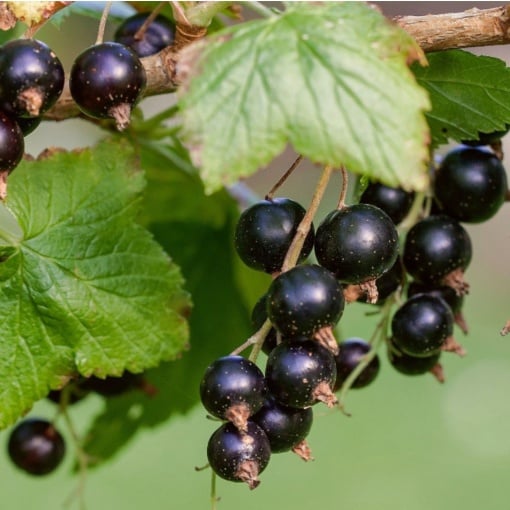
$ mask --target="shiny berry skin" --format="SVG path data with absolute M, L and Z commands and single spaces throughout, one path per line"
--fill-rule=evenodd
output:
M 335 403 L 330 394 L 336 378 L 336 364 L 333 354 L 313 340 L 300 342 L 287 342 L 279 344 L 268 356 L 265 375 L 269 392 L 278 403 L 287 407 L 304 408 L 311 406 L 322 400 L 329 405 Z
M 452 335 L 454 319 L 450 308 L 444 300 L 428 294 L 417 294 L 410 298 L 395 312 L 391 324 L 392 338 L 394 343 L 403 353 L 417 357 L 427 357 L 440 351 L 447 338 Z
M 417 280 L 426 283 L 441 283 L 443 278 L 454 271 L 464 271 L 470 263 L 472 255 L 472 244 L 468 233 L 458 221 L 445 215 L 432 215 L 418 222 L 408 231 L 406 238 L 403 253 L 403 262 L 408 273 Z
M 55 470 L 64 458 L 66 448 L 64 439 L 57 429 L 49 422 L 43 419 L 27 419 L 18 423 L 11 432 L 8 442 L 8 453 L 10 458 L 17 467 L 31 475 L 40 476 L 48 474 Z
M 17 117 L 14 119 L 20 128 L 24 137 L 32 133 L 40 124 L 42 120 L 42 117 Z
M 360 203 L 370 204 L 380 208 L 390 217 L 394 224 L 398 224 L 406 217 L 410 210 L 413 203 L 415 194 L 412 192 L 408 192 L 401 188 L 397 187 L 392 187 L 379 183 L 374 182 L 369 184 L 360 197 Z
M 313 412 L 311 407 L 303 409 L 291 408 L 280 405 L 273 398 L 268 398 L 261 409 L 250 419 L 259 425 L 264 431 L 269 440 L 272 453 L 279 453 L 291 450 L 295 446 L 306 438 L 310 431 L 313 421 Z
M 83 112 L 91 117 L 100 118 L 111 118 L 115 119 L 118 129 L 123 129 L 128 126 L 132 106 L 140 99 L 146 85 L 146 73 L 140 60 L 133 50 L 121 44 L 113 42 L 107 42 L 87 48 L 76 58 L 71 69 L 69 83 L 72 97 Z
M 246 432 L 241 432 L 232 423 L 226 423 L 221 426 L 213 433 L 208 442 L 207 449 L 208 462 L 215 473 L 222 478 L 229 481 L 247 483 L 251 490 L 259 485 L 258 475 L 268 466 L 271 453 L 270 443 L 262 428 L 249 420 Z
M 445 156 L 435 174 L 434 185 L 434 194 L 440 208 L 443 212 L 461 222 L 476 223 L 486 221 L 495 215 L 505 201 L 508 186 L 506 172 L 499 158 L 489 151 L 481 149 L 464 147 L 450 152 Z
M 301 265 L 293 268 L 281 274 L 273 280 L 268 290 L 266 303 L 268 316 L 276 329 L 287 337 L 304 336 L 311 336 L 322 328 L 334 326 L 341 318 L 344 308 L 344 298 L 341 286 L 330 272 L 326 269 L 317 265 Z
M 219 418 L 234 421 L 238 418 L 236 412 L 245 413 L 241 422 L 241 427 L 245 426 L 245 419 L 259 410 L 263 406 L 266 387 L 263 373 L 254 363 L 241 356 L 229 355 L 216 359 L 206 370 L 200 384 L 200 395 L 202 403 L 207 411 L 212 415 Z M 233 416 L 229 413 L 235 412 Z
M 164 48 L 172 44 L 175 36 L 175 24 L 168 18 L 160 14 L 150 23 L 141 38 L 135 40 L 135 36 L 146 20 L 150 15 L 150 13 L 138 13 L 124 20 L 115 31 L 114 36 L 115 41 L 131 48 L 140 58 L 152 55 L 157 53 Z
M 410 376 L 422 375 L 432 370 L 439 362 L 441 355 L 441 351 L 437 352 L 425 357 L 419 357 L 411 356 L 402 352 L 396 347 L 394 345 L 390 344 L 387 351 L 389 361 L 393 368 L 402 374 Z
M 333 390 L 338 391 L 342 385 L 363 358 L 371 349 L 371 345 L 363 339 L 354 337 L 345 340 L 339 344 L 340 347 L 339 352 L 335 357 L 337 372 L 337 378 Z M 380 365 L 380 361 L 377 354 L 356 378 L 350 388 L 362 388 L 367 386 L 373 382 L 379 373 Z
M 49 47 L 43 42 L 32 39 L 19 39 L 9 41 L 0 47 L 0 109 L 15 117 L 36 117 L 41 115 L 55 104 L 62 92 L 65 78 L 64 70 L 60 61 Z
M 365 204 L 356 204 L 329 213 L 317 229 L 315 240 L 315 254 L 320 265 L 330 270 L 340 281 L 348 283 L 361 283 L 376 279 L 392 267 L 398 255 L 398 235 L 395 225 L 386 213 L 373 205 Z
M 24 139 L 22 131 L 15 121 L 4 113 L 0 111 L 0 172 L 11 172 L 18 165 L 22 158 L 24 153 Z
M 270 200 L 263 200 L 251 206 L 242 213 L 236 226 L 234 240 L 236 251 L 243 262 L 248 266 L 256 270 L 272 273 L 280 271 L 286 254 L 295 235 L 298 227 L 306 212 L 304 208 L 295 201 L 285 198 L 274 198 Z M 300 256 L 299 261 L 306 259 L 313 248 L 314 236 L 313 225 L 305 240 Z
M 407 296 L 411 297 L 417 294 L 425 293 L 442 299 L 447 303 L 454 314 L 460 311 L 462 307 L 464 299 L 464 296 L 458 295 L 452 287 L 444 286 L 436 286 L 413 281 L 409 285 L 407 291 Z

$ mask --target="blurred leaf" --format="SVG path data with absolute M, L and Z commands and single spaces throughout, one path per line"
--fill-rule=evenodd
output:
M 469 52 L 460 50 L 452 50 L 428 54 L 429 67 L 414 66 L 413 69 L 419 83 L 428 91 L 432 104 L 432 110 L 426 114 L 431 130 L 433 144 L 437 146 L 448 142 L 449 138 L 457 141 L 478 139 L 479 132 L 488 133 L 506 129 L 506 125 L 510 123 L 510 70 L 502 60 L 492 57 L 475 55 Z
M 117 139 L 104 142 L 94 148 L 80 151 L 48 153 L 43 160 L 22 162 L 9 178 L 9 194 L 6 204 L 13 215 L 10 219 L 3 208 L 0 226 L 4 259 L 0 264 L 0 301 L 4 315 L 0 328 L 0 392 L 3 396 L 0 411 L 0 426 L 4 427 L 12 423 L 52 389 L 62 386 L 68 378 L 78 373 L 87 376 L 121 375 L 124 370 L 138 372 L 173 358 L 183 349 L 188 337 L 187 323 L 180 313 L 189 308 L 188 296 L 182 289 L 181 273 L 146 230 L 133 222 L 140 207 L 141 193 L 145 183 L 134 152 L 127 142 Z
M 180 103 L 183 119 L 183 136 L 209 192 L 251 174 L 280 154 L 289 141 L 299 153 L 314 161 L 335 166 L 345 165 L 352 172 L 364 174 L 391 185 L 400 185 L 408 189 L 422 189 L 427 185 L 428 129 L 423 113 L 429 106 L 428 96 L 416 82 L 406 63 L 423 57 L 419 47 L 404 31 L 388 22 L 380 13 L 364 4 L 355 2 L 307 3 L 296 2 L 281 16 L 241 24 L 224 30 L 202 42 L 191 46 L 183 53 L 180 63 L 184 81 L 180 91 Z

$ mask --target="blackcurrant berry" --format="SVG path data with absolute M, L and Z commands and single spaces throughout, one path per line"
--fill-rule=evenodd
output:
M 42 117 L 17 117 L 14 119 L 20 128 L 23 135 L 25 137 L 34 131 L 40 124 L 42 120 Z
M 106 42 L 88 48 L 77 57 L 72 66 L 69 81 L 71 95 L 81 110 L 87 115 L 97 118 L 114 118 L 119 130 L 126 128 L 129 123 L 131 110 L 140 98 L 146 86 L 146 74 L 141 62 L 133 50 L 121 44 L 113 42 Z
M 435 174 L 434 185 L 434 191 L 435 197 L 442 211 L 446 214 L 462 222 L 476 223 L 485 221 L 494 216 L 505 201 L 508 186 L 506 172 L 499 158 L 491 152 L 481 149 L 464 147 L 449 152 L 442 161 L 440 166 Z
M 278 403 L 287 407 L 306 408 L 321 401 L 330 406 L 336 405 L 337 401 L 332 392 L 336 377 L 336 363 L 332 353 L 313 340 L 299 342 L 287 342 L 279 344 L 268 356 L 265 375 L 269 391 Z
M 416 294 L 425 293 L 442 299 L 449 305 L 454 317 L 454 321 L 461 329 L 464 333 L 468 333 L 467 325 L 462 313 L 462 308 L 464 300 L 464 296 L 457 294 L 454 289 L 448 286 L 440 286 L 428 284 L 424 284 L 419 282 L 414 281 L 409 284 L 407 291 L 407 296 L 411 297 Z
M 65 442 L 59 431 L 48 421 L 41 419 L 26 419 L 15 426 L 9 437 L 8 444 L 8 453 L 10 458 L 16 466 L 29 474 L 39 476 L 48 474 L 55 470 L 61 462 L 65 454 Z
M 396 224 L 400 223 L 408 214 L 413 203 L 415 194 L 412 192 L 408 192 L 401 188 L 397 187 L 392 187 L 379 183 L 374 182 L 369 184 L 360 197 L 360 203 L 364 203 L 373 205 L 384 211 L 391 219 Z
M 440 351 L 424 357 L 417 357 L 406 354 L 399 350 L 391 341 L 387 351 L 389 361 L 393 368 L 402 374 L 412 376 L 421 375 L 432 371 L 437 378 L 442 382 L 443 377 L 441 368 L 439 364 L 441 353 Z
M 270 443 L 262 428 L 249 420 L 246 431 L 241 432 L 231 423 L 225 423 L 214 432 L 209 440 L 207 448 L 207 455 L 209 463 L 214 472 L 222 478 L 230 481 L 247 483 L 251 490 L 255 488 L 260 484 L 258 476 L 268 465 L 271 453 Z
M 329 213 L 317 229 L 315 241 L 315 252 L 319 264 L 330 270 L 340 281 L 355 284 L 359 284 L 375 280 L 392 267 L 398 255 L 398 235 L 395 225 L 386 213 L 377 207 L 367 204 L 355 204 Z M 374 302 L 378 299 L 375 292 L 375 297 L 369 300 Z
M 285 407 L 279 404 L 273 398 L 267 398 L 262 408 L 250 419 L 261 427 L 268 437 L 272 453 L 277 453 L 289 451 L 304 440 L 310 432 L 313 421 L 313 412 L 311 407 L 303 409 Z
M 11 117 L 0 111 L 0 173 L 9 174 L 19 163 L 24 153 L 24 139 L 23 134 L 19 126 Z
M 409 274 L 420 282 L 452 286 L 460 294 L 467 293 L 467 286 L 463 278 L 463 273 L 470 263 L 472 255 L 472 247 L 471 240 L 467 232 L 459 222 L 445 215 L 432 215 L 416 223 L 407 234 L 404 246 L 403 257 L 404 266 Z
M 206 370 L 200 384 L 200 395 L 202 403 L 208 412 L 213 416 L 230 421 L 241 430 L 246 430 L 247 419 L 260 409 L 264 402 L 266 387 L 263 373 L 254 363 L 243 357 L 230 355 L 219 358 L 212 363 Z
M 55 104 L 62 92 L 65 78 L 64 71 L 61 63 L 52 50 L 43 42 L 32 39 L 19 39 L 9 41 L 0 47 L 0 109 L 15 117 L 36 117 L 41 115 Z
M 349 376 L 371 349 L 371 345 L 363 339 L 354 337 L 345 340 L 339 344 L 339 352 L 335 357 L 337 372 L 337 377 L 333 390 L 338 391 Z M 360 373 L 356 378 L 350 388 L 362 388 L 372 383 L 378 375 L 380 367 L 379 357 L 375 355 L 366 367 Z
M 285 198 L 276 198 L 269 200 L 263 200 L 251 206 L 242 213 L 236 227 L 234 240 L 236 249 L 242 261 L 251 268 L 269 273 L 280 271 L 286 254 L 295 235 L 298 227 L 306 212 L 304 208 L 295 201 Z M 300 256 L 300 261 L 306 259 L 313 248 L 314 236 L 313 225 L 305 240 Z
M 155 54 L 164 48 L 172 44 L 175 36 L 175 24 L 170 19 L 163 15 L 159 14 L 155 18 L 147 27 L 140 37 L 135 37 L 144 23 L 150 15 L 150 13 L 138 13 L 124 20 L 114 33 L 114 40 L 131 48 L 140 58 Z
M 393 343 L 405 354 L 417 357 L 427 357 L 440 351 L 449 337 L 451 337 L 453 330 L 453 316 L 450 308 L 444 300 L 428 294 L 417 294 L 406 301 L 394 314 L 391 325 Z
M 331 329 L 341 318 L 344 308 L 344 299 L 341 285 L 327 269 L 317 265 L 301 265 L 284 272 L 274 279 L 269 288 L 267 295 L 267 314 L 276 329 L 283 335 L 290 338 L 316 335 L 323 336 L 326 342 L 332 337 Z

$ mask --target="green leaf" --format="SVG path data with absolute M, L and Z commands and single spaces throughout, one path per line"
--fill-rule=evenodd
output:
M 433 144 L 437 146 L 453 139 L 457 141 L 478 139 L 478 132 L 487 133 L 506 129 L 506 124 L 510 124 L 510 70 L 502 60 L 492 57 L 475 55 L 466 51 L 456 50 L 433 53 L 428 55 L 429 67 L 417 67 L 413 69 L 419 83 L 428 91 L 432 104 L 432 110 L 426 114 L 431 131 Z
M 126 369 L 136 373 L 176 357 L 188 340 L 188 326 L 181 313 L 189 308 L 188 295 L 182 290 L 183 280 L 178 269 L 146 230 L 135 223 L 145 182 L 135 153 L 126 142 L 112 140 L 100 144 L 95 148 L 72 153 L 56 152 L 39 161 L 23 162 L 9 178 L 7 206 L 19 225 L 23 236 L 12 236 L 9 256 L 0 263 L 0 301 L 4 315 L 0 328 L 0 426 L 4 427 L 13 422 L 37 400 L 45 396 L 49 388 L 61 387 L 68 378 L 78 373 L 87 376 L 119 375 Z M 12 232 L 12 225 L 2 221 L 0 232 Z
M 184 81 L 179 93 L 183 120 L 183 136 L 209 192 L 249 175 L 281 153 L 289 141 L 299 153 L 314 161 L 335 166 L 345 165 L 350 171 L 367 175 L 391 185 L 401 185 L 408 189 L 423 189 L 427 184 L 426 170 L 428 130 L 423 111 L 429 107 L 427 94 L 416 82 L 406 63 L 421 56 L 421 51 L 410 36 L 367 5 L 355 2 L 307 3 L 296 2 L 281 16 L 242 24 L 225 30 L 198 45 L 192 45 L 182 56 L 179 67 Z
M 175 142 L 157 143 L 146 141 L 142 150 L 142 165 L 147 175 L 148 183 L 145 196 L 143 221 L 181 268 L 186 279 L 186 288 L 193 297 L 193 308 L 190 318 L 190 349 L 179 359 L 159 366 L 146 372 L 147 381 L 158 390 L 153 398 L 136 391 L 126 396 L 105 400 L 103 411 L 97 416 L 87 433 L 86 451 L 94 458 L 104 462 L 120 451 L 126 443 L 145 427 L 154 427 L 193 408 L 199 401 L 198 385 L 206 368 L 215 358 L 227 354 L 243 342 L 252 332 L 250 317 L 252 305 L 267 289 L 269 282 L 267 275 L 246 268 L 235 253 L 233 245 L 233 233 L 239 214 L 239 207 L 224 189 L 206 197 L 200 178 L 189 162 L 184 159 L 185 152 Z

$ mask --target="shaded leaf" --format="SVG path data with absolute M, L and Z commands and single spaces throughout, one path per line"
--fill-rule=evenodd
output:
M 457 141 L 478 139 L 478 133 L 490 133 L 494 131 L 505 130 L 510 121 L 510 70 L 502 60 L 492 57 L 475 55 L 466 51 L 458 50 L 452 50 L 428 54 L 429 66 L 413 68 L 418 81 L 428 92 L 432 103 L 432 110 L 426 114 L 431 130 L 433 144 L 437 146 L 453 139 Z

